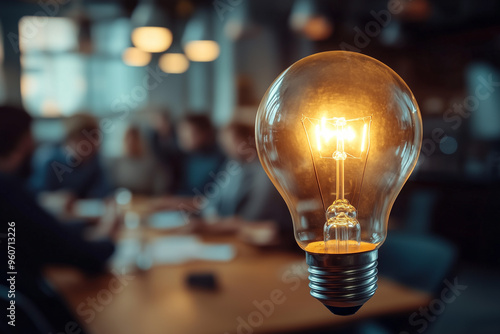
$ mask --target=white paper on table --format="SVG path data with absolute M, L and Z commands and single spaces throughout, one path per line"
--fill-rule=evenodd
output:
M 220 261 L 229 261 L 235 257 L 235 251 L 233 246 L 229 244 L 207 244 L 200 241 L 199 238 L 192 236 L 169 236 L 158 239 L 149 245 L 150 249 L 150 253 L 155 263 L 160 263 L 164 264 L 171 263 L 181 263 L 193 260 Z
M 97 218 L 102 216 L 105 214 L 106 208 L 105 204 L 102 200 L 98 199 L 83 199 L 75 202 L 73 208 L 75 216 L 79 217 L 92 218 Z
M 184 215 L 181 211 L 161 211 L 153 214 L 149 216 L 148 222 L 149 226 L 158 229 L 169 229 L 178 228 L 186 225 L 186 221 Z
M 233 246 L 229 244 L 211 244 L 203 243 L 197 236 L 169 236 L 156 239 L 145 247 L 141 247 L 140 242 L 136 239 L 126 239 L 121 241 L 117 244 L 115 253 L 111 261 L 113 268 L 121 268 L 135 265 L 141 251 L 145 255 L 151 258 L 152 264 L 180 264 L 195 260 L 213 261 L 226 262 L 232 260 L 235 256 L 235 250 Z
M 222 261 L 224 262 L 232 260 L 235 256 L 235 252 L 233 246 L 229 244 L 203 244 L 200 251 L 197 255 L 196 259 L 211 261 Z

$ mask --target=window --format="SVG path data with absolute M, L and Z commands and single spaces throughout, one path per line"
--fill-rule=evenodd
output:
M 125 94 L 129 94 L 132 89 L 139 84 L 144 76 L 144 69 L 129 67 L 122 62 L 121 53 L 130 44 L 130 24 L 128 19 L 120 18 L 93 23 L 90 32 L 91 40 L 82 40 L 78 22 L 70 18 L 26 16 L 19 21 L 19 39 L 21 55 L 21 93 L 24 105 L 34 116 L 51 117 L 70 115 L 79 111 L 89 111 L 99 116 L 109 114 L 113 101 Z M 83 43 L 90 43 L 91 47 L 84 48 L 88 52 L 81 52 Z

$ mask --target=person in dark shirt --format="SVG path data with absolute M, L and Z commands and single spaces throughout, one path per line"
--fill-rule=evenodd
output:
M 196 114 L 197 115 L 189 115 L 180 121 L 177 128 L 177 140 L 180 151 L 172 159 L 175 166 L 174 171 L 175 193 L 179 195 L 190 196 L 194 196 L 205 191 L 204 188 L 206 184 L 213 180 L 212 175 L 216 173 L 224 162 L 224 156 L 216 144 L 215 135 L 215 130 L 208 116 Z
M 124 149 L 121 155 L 110 160 L 109 167 L 111 178 L 115 187 L 120 188 L 126 188 L 135 194 L 150 195 L 159 195 L 165 193 L 168 187 L 167 174 L 165 166 L 161 165 L 146 145 L 142 129 L 136 125 L 132 124 L 126 129 L 123 142 L 124 144 Z
M 14 107 L 0 106 L 0 217 L 4 227 L 2 233 L 11 232 L 15 234 L 15 257 L 11 268 L 5 268 L 8 262 L 4 260 L 0 276 L 0 290 L 10 289 L 7 279 L 11 276 L 8 272 L 16 271 L 15 280 L 16 300 L 18 307 L 16 314 L 16 327 L 5 326 L 0 328 L 1 332 L 46 333 L 49 328 L 53 333 L 65 331 L 68 323 L 78 323 L 63 301 L 45 280 L 42 272 L 47 265 L 65 265 L 77 268 L 88 274 L 103 273 L 107 260 L 113 252 L 114 246 L 112 242 L 105 239 L 91 242 L 84 240 L 81 234 L 63 225 L 39 206 L 30 192 L 25 189 L 25 181 L 29 174 L 30 159 L 34 146 L 30 128 L 32 119 L 24 110 Z M 3 233 L 0 242 L 2 254 L 7 254 L 8 240 Z M 7 307 L 10 301 L 2 294 L 1 305 Z
M 46 156 L 38 157 L 37 161 L 41 161 L 41 166 L 37 166 L 30 180 L 30 186 L 36 193 L 47 192 L 65 191 L 76 198 L 103 198 L 111 193 L 112 188 L 102 165 L 99 153 L 103 135 L 95 118 L 89 114 L 81 113 L 65 118 L 66 137 L 63 145 L 39 150 Z
M 145 130 L 145 134 L 146 142 L 157 160 L 161 163 L 167 175 L 171 175 L 175 172 L 172 160 L 176 151 L 177 153 L 177 141 L 176 130 L 173 123 L 170 119 L 168 110 L 164 109 L 156 110 L 153 109 L 148 115 L 147 120 L 149 121 L 149 125 Z M 171 192 L 174 184 L 169 184 L 168 191 Z
M 268 177 L 260 163 L 255 146 L 254 127 L 244 123 L 233 122 L 222 129 L 219 137 L 221 145 L 228 158 L 221 170 L 227 174 L 226 182 L 219 182 L 221 188 L 212 196 L 207 196 L 208 200 L 206 206 L 202 208 L 202 214 L 208 222 L 213 221 L 214 226 L 221 222 L 236 222 L 236 227 L 241 231 L 240 236 L 251 242 L 266 243 L 266 239 L 259 236 L 269 236 L 268 242 L 278 242 L 288 245 L 294 240 L 293 236 L 291 216 L 285 202 Z

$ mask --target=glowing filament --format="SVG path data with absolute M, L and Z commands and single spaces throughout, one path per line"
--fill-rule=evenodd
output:
M 343 152 L 343 149 L 338 146 L 344 147 L 344 140 L 351 141 L 356 137 L 355 132 L 350 126 L 346 127 L 345 126 L 346 123 L 345 118 L 340 118 L 334 119 L 334 123 L 333 125 L 337 128 L 334 130 L 330 129 L 327 125 L 328 123 L 325 117 L 323 117 L 320 122 L 320 124 L 317 124 L 315 129 L 316 135 L 317 146 L 319 151 L 321 151 L 322 147 L 321 143 L 322 139 L 326 144 L 334 137 L 336 137 L 338 150 L 340 154 Z
M 343 129 L 343 130 L 340 135 L 341 135 L 342 138 L 346 140 L 351 141 L 355 138 L 355 133 L 353 129 L 349 126 L 349 127 Z
M 329 178 L 335 180 L 334 189 L 326 188 L 330 196 L 335 195 L 335 199 L 326 211 L 326 221 L 324 227 L 324 237 L 323 244 L 325 253 L 347 253 L 360 247 L 361 226 L 357 218 L 357 208 L 350 202 L 352 195 L 352 191 L 346 192 L 346 172 L 351 168 L 358 168 L 354 164 L 364 163 L 363 159 L 367 158 L 367 153 L 370 148 L 370 132 L 371 116 L 359 118 L 347 119 L 343 117 L 332 117 L 310 118 L 304 117 L 302 121 L 307 134 L 316 140 L 318 155 L 313 154 L 313 159 L 331 159 L 333 161 L 321 160 L 322 163 L 328 164 L 333 163 L 336 167 L 330 171 L 334 173 Z M 314 143 L 309 141 L 310 149 L 314 150 Z M 347 161 L 350 159 L 356 159 L 352 165 Z M 352 171 L 347 175 L 352 176 Z M 304 123 L 305 119 L 309 122 Z

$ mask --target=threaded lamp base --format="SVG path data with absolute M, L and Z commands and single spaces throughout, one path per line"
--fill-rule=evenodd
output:
M 306 261 L 309 266 L 310 294 L 324 304 L 333 314 L 340 315 L 351 315 L 357 312 L 365 302 L 369 300 L 374 294 L 377 288 L 377 266 L 378 250 L 373 250 L 368 252 L 345 254 L 326 254 L 306 252 Z

